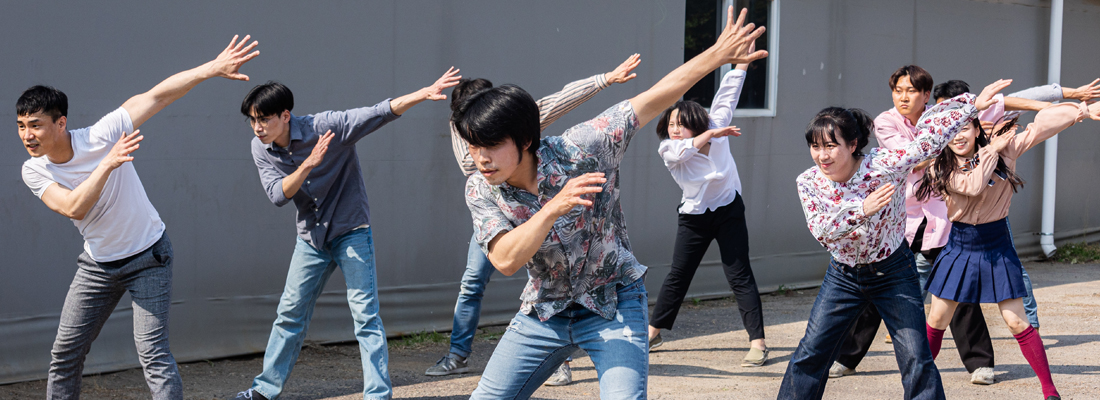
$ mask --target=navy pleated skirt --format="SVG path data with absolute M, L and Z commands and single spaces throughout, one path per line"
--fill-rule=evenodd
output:
M 925 289 L 939 298 L 966 303 L 996 303 L 1008 299 L 1026 297 L 1022 274 L 1022 266 L 1012 242 L 1011 233 L 1005 218 L 997 221 L 976 225 L 954 222 L 952 226 L 947 245 L 936 259 Z

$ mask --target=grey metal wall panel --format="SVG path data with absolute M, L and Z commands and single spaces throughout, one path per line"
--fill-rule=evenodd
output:
M 236 109 L 249 87 L 273 78 L 295 90 L 298 113 L 358 107 L 427 86 L 452 64 L 462 68 L 465 76 L 521 85 L 535 96 L 548 95 L 570 81 L 610 70 L 632 52 L 643 54 L 636 81 L 609 88 L 548 129 L 552 136 L 649 87 L 682 61 L 683 2 L 526 2 L 492 1 L 261 2 L 153 3 L 120 1 L 94 3 L 40 1 L 8 4 L 0 29 L 2 51 L 0 93 L 12 102 L 24 88 L 39 82 L 56 86 L 70 96 L 70 127 L 83 127 L 176 71 L 208 61 L 234 33 L 250 33 L 260 40 L 261 56 L 243 68 L 253 82 L 207 81 L 141 127 L 146 138 L 135 162 L 148 194 L 165 221 L 176 252 L 172 329 L 173 352 L 181 362 L 263 351 L 294 243 L 293 208 L 272 206 L 263 194 L 248 149 L 250 130 Z M 777 118 L 735 118 L 745 133 L 732 146 L 744 187 L 755 274 L 763 290 L 820 282 L 828 257 L 807 232 L 794 188 L 794 177 L 811 165 L 801 134 L 808 119 L 829 105 L 858 106 L 875 113 L 891 107 L 886 78 L 898 65 L 922 64 L 939 80 L 959 78 L 978 86 L 999 77 L 1014 77 L 1019 88 L 1044 81 L 1048 13 L 1044 3 L 782 0 Z M 471 228 L 462 197 L 463 180 L 454 164 L 446 129 L 447 103 L 421 104 L 361 142 L 358 148 L 371 205 L 383 318 L 390 334 L 449 328 Z M 27 153 L 12 139 L 0 153 L 0 281 L 0 383 L 45 377 L 60 308 L 83 241 L 70 222 L 47 209 L 23 184 L 18 173 Z M 635 139 L 622 166 L 623 205 L 637 258 L 652 268 L 646 286 L 655 294 L 669 268 L 680 192 L 656 155 L 657 140 L 651 123 Z M 1089 211 L 1098 194 L 1098 166 L 1096 126 L 1083 123 L 1062 136 L 1057 224 L 1060 235 L 1084 235 L 1100 231 L 1100 217 Z M 1085 50 L 1086 39 L 1100 36 L 1096 18 L 1100 6 L 1083 0 L 1067 2 L 1063 81 L 1078 84 L 1093 79 L 1100 53 Z M 130 332 L 130 302 L 124 298 L 89 355 L 86 373 L 137 366 Z M 1029 183 L 1017 196 L 1011 217 L 1020 249 L 1036 248 L 1042 153 L 1036 151 L 1020 159 L 1019 170 Z M 318 304 L 309 340 L 351 341 L 351 324 L 339 274 L 335 274 Z M 495 276 L 486 294 L 482 323 L 504 322 L 516 311 L 524 276 Z M 691 290 L 694 296 L 728 294 L 713 247 Z M 12 103 L 0 108 L 0 118 L 15 119 Z M 27 16 L 45 11 L 51 24 Z

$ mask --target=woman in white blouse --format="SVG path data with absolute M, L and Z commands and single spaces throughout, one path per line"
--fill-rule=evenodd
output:
M 723 268 L 730 287 L 734 293 L 740 313 L 750 341 L 750 350 L 742 361 L 742 367 L 758 367 L 766 363 L 768 352 L 765 342 L 763 318 L 760 297 L 749 262 L 744 203 L 740 195 L 741 185 L 736 166 L 731 153 L 728 136 L 740 135 L 737 127 L 728 127 L 746 74 L 747 64 L 739 64 L 724 76 L 713 101 L 709 115 L 701 105 L 693 101 L 679 101 L 664 112 L 657 126 L 657 134 L 662 140 L 658 151 L 674 179 L 684 192 L 679 210 L 678 227 L 671 269 L 662 286 L 649 326 L 651 349 L 661 344 L 660 329 L 671 329 L 692 279 L 711 242 L 716 240 L 720 248 Z

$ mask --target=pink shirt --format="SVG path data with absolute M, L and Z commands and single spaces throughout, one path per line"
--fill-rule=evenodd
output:
M 922 220 L 928 219 L 922 240 L 922 250 L 928 250 L 946 245 L 951 225 L 948 215 L 948 209 L 944 201 L 933 197 L 923 203 L 916 199 L 916 188 L 924 174 L 924 170 L 910 172 L 906 178 L 905 187 L 905 208 L 906 212 L 905 237 L 912 244 Z M 908 145 L 916 139 L 917 133 L 917 127 L 912 124 L 894 108 L 883 112 L 874 120 L 875 134 L 880 146 L 889 149 L 901 149 Z

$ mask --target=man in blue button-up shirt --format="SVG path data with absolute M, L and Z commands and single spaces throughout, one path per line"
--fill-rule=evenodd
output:
M 242 104 L 241 112 L 248 117 L 256 137 L 252 140 L 251 151 L 265 191 L 272 203 L 281 207 L 292 200 L 297 209 L 296 221 L 298 236 L 285 287 L 265 353 L 262 373 L 256 377 L 251 388 L 238 394 L 237 398 L 272 399 L 280 395 L 300 351 L 315 303 L 331 273 L 339 265 L 347 283 L 349 304 L 355 324 L 355 334 L 360 346 L 364 375 L 364 399 L 388 399 L 393 395 L 387 369 L 388 357 L 385 334 L 380 317 L 377 296 L 373 241 L 371 235 L 367 197 L 355 146 L 358 140 L 397 118 L 414 105 L 426 100 L 441 100 L 446 98 L 441 91 L 458 83 L 458 71 L 452 68 L 432 85 L 402 97 L 385 100 L 373 106 L 341 111 L 329 111 L 303 116 L 292 115 L 293 95 L 287 87 L 277 82 L 270 82 L 253 88 Z

